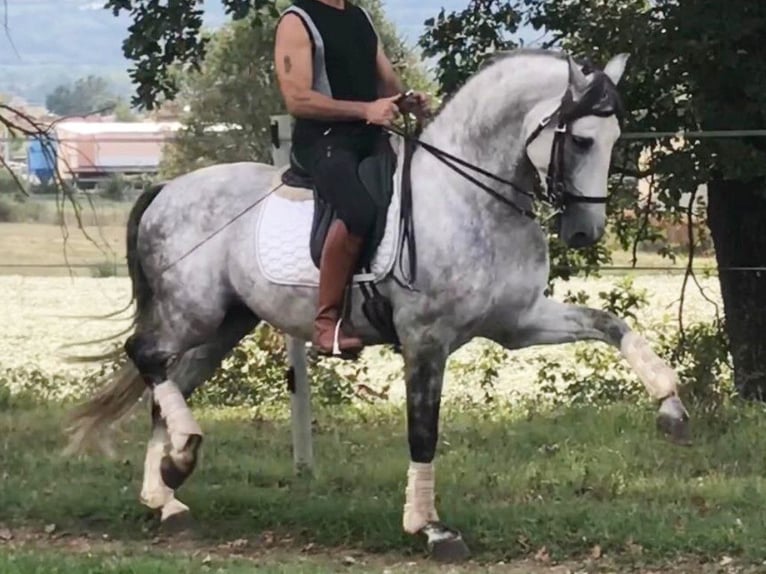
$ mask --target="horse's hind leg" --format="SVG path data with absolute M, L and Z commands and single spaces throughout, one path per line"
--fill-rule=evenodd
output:
M 509 348 L 521 348 L 536 345 L 551 345 L 586 340 L 599 340 L 617 348 L 639 377 L 649 395 L 661 404 L 657 420 L 659 428 L 673 441 L 679 444 L 689 444 L 689 416 L 678 395 L 678 377 L 674 370 L 655 354 L 646 340 L 630 329 L 625 322 L 612 314 L 601 310 L 561 303 L 550 299 L 541 299 L 532 309 L 523 316 L 518 327 L 504 337 L 494 338 Z
M 246 308 L 239 307 L 231 310 L 211 340 L 204 344 L 186 351 L 170 371 L 170 377 L 178 386 L 185 399 L 189 398 L 194 391 L 213 375 L 225 357 L 239 342 L 245 336 L 257 326 L 259 320 Z M 163 524 L 184 524 L 189 514 L 189 508 L 175 498 L 174 489 L 166 484 L 162 475 L 162 461 L 172 447 L 165 423 L 156 404 L 152 404 L 152 435 L 147 446 L 145 461 L 143 485 L 141 491 L 141 502 L 150 508 L 160 510 Z
M 174 333 L 169 329 L 163 329 L 154 333 L 138 332 L 127 339 L 125 346 L 126 353 L 133 362 L 147 385 L 152 391 L 153 400 L 166 424 L 169 436 L 170 448 L 161 460 L 160 468 L 164 483 L 172 489 L 178 488 L 191 473 L 196 465 L 197 453 L 202 441 L 202 432 L 176 383 L 169 376 L 169 372 L 175 362 L 188 350 L 205 340 L 203 334 L 182 328 Z

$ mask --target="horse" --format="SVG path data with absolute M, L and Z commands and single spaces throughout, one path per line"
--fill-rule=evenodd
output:
M 545 224 L 550 224 L 566 246 L 577 250 L 600 241 L 605 231 L 609 172 L 613 146 L 621 134 L 621 104 L 617 87 L 627 65 L 628 54 L 614 55 L 602 69 L 575 61 L 569 54 L 553 50 L 521 49 L 492 56 L 442 107 L 416 137 L 391 133 L 392 148 L 411 142 L 410 153 L 398 157 L 395 169 L 397 185 L 388 209 L 404 205 L 402 189 L 409 189 L 409 242 L 395 251 L 399 267 L 388 265 L 368 283 L 390 304 L 390 319 L 404 363 L 409 461 L 401 527 L 410 535 L 425 535 L 431 555 L 438 560 L 458 560 L 469 555 L 461 534 L 441 520 L 435 506 L 435 460 L 444 369 L 449 355 L 478 336 L 511 350 L 589 340 L 614 345 L 641 380 L 649 397 L 658 405 L 657 425 L 665 438 L 688 445 L 689 415 L 678 395 L 678 376 L 622 318 L 604 311 L 556 301 L 548 296 L 549 258 Z M 128 222 L 127 257 L 135 304 L 135 328 L 124 344 L 125 366 L 73 414 L 72 443 L 77 449 L 125 415 L 149 389 L 153 428 L 146 452 L 140 502 L 159 513 L 164 524 L 188 516 L 189 510 L 174 494 L 194 470 L 203 434 L 185 400 L 208 379 L 231 350 L 262 321 L 297 340 L 310 341 L 317 294 L 315 281 L 277 281 L 265 273 L 266 259 L 288 239 L 272 237 L 267 230 L 282 226 L 308 244 L 312 202 L 297 202 L 281 211 L 269 203 L 281 172 L 276 166 L 255 162 L 239 162 L 203 167 L 157 186 L 137 198 Z M 390 343 L 392 339 L 363 311 L 362 282 L 353 281 L 346 316 L 367 346 Z M 270 267 L 312 266 L 307 244 L 296 254 L 281 252 Z M 556 216 L 543 222 L 536 211 L 543 202 L 551 205 Z M 403 279 L 405 266 L 413 270 L 414 280 Z M 402 218 L 389 217 L 387 230 Z

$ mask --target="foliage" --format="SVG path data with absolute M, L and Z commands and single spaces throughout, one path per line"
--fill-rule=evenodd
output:
M 26 196 L 22 195 L 16 187 L 15 194 L 4 194 L 0 195 L 0 223 L 27 222 L 39 222 L 44 216 L 43 210 L 39 204 L 33 201 L 29 201 Z
M 18 188 L 18 183 L 16 179 L 9 173 L 7 169 L 0 168 L 0 194 L 13 194 L 19 191 Z
M 162 162 L 161 171 L 164 177 L 171 177 L 209 164 L 240 161 L 268 161 L 270 156 L 269 114 L 279 113 L 282 108 L 274 78 L 271 72 L 273 55 L 270 48 L 272 42 L 270 33 L 254 33 L 251 23 L 243 21 L 228 26 L 216 33 L 199 71 L 174 72 L 180 89 L 179 99 L 187 103 L 189 111 L 183 117 L 184 127 L 173 144 L 166 146 Z
M 91 267 L 91 276 L 95 278 L 103 278 L 118 276 L 118 266 L 116 261 L 105 260 Z
M 716 411 L 731 398 L 732 380 L 726 344 L 721 326 L 714 322 L 697 322 L 680 333 L 668 325 L 654 331 L 658 339 L 658 353 L 679 374 L 680 390 L 696 407 Z M 645 390 L 629 367 L 614 349 L 583 343 L 576 346 L 576 366 L 565 366 L 554 360 L 540 357 L 538 380 L 542 393 L 555 404 L 575 404 L 600 405 L 627 400 L 645 400 Z M 636 329 L 641 323 L 642 310 L 648 305 L 647 292 L 635 290 L 631 278 L 626 278 L 612 290 L 599 292 L 600 308 L 624 318 Z M 588 296 L 574 296 L 578 304 L 588 304 Z
M 99 112 L 103 113 L 114 109 L 121 102 L 112 92 L 110 84 L 105 78 L 91 75 L 80 79 L 69 85 L 58 85 L 46 98 L 46 107 L 53 113 L 64 116 L 85 116 Z
M 260 407 L 283 403 L 290 399 L 287 387 L 287 373 L 288 363 L 284 336 L 267 325 L 262 325 L 235 348 L 212 379 L 200 389 L 193 399 L 195 404 L 211 406 Z M 309 384 L 313 397 L 312 402 L 319 405 L 332 405 L 349 404 L 354 395 L 354 382 L 357 377 L 355 370 L 364 370 L 366 366 L 358 365 L 345 377 L 336 360 L 309 360 Z
M 470 0 L 464 11 L 447 14 L 443 7 L 436 18 L 431 18 L 425 21 L 426 30 L 418 41 L 425 57 L 439 56 L 437 60 L 437 77 L 440 93 L 446 95 L 453 93 L 476 71 L 489 53 L 499 50 L 508 50 L 517 46 L 510 36 L 517 31 L 520 16 L 513 4 L 502 0 Z

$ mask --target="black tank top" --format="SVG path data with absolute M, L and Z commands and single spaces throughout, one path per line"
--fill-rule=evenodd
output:
M 335 8 L 317 0 L 295 0 L 292 6 L 301 10 L 310 18 L 309 23 L 302 14 L 295 12 L 302 20 L 312 41 L 314 56 L 314 89 L 317 89 L 318 76 L 326 75 L 330 92 L 324 94 L 338 100 L 371 102 L 378 98 L 378 78 L 376 60 L 378 45 L 378 37 L 367 13 L 361 8 L 346 0 L 342 9 Z M 335 135 L 363 135 L 376 133 L 380 130 L 375 126 L 369 126 L 363 121 L 327 121 L 296 118 L 293 134 L 293 145 L 305 146 L 312 144 L 330 128 Z M 325 57 L 316 59 L 318 47 Z M 315 36 L 318 31 L 319 37 L 319 47 Z M 326 85 L 318 91 L 326 92 Z

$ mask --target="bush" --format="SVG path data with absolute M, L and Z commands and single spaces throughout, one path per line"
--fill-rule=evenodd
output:
M 91 266 L 91 276 L 95 278 L 103 278 L 114 277 L 118 275 L 118 270 L 116 262 L 107 260 L 105 260 L 98 264 Z
M 108 179 L 105 183 L 101 184 L 101 195 L 105 198 L 114 201 L 122 201 L 126 200 L 129 184 L 121 174 L 115 174 Z
M 193 395 L 194 404 L 209 406 L 243 406 L 253 408 L 288 401 L 287 377 L 288 361 L 287 352 L 283 335 L 268 325 L 261 325 L 235 348 L 213 377 Z M 342 373 L 343 368 L 339 362 L 331 359 L 318 360 L 309 356 L 309 382 L 312 392 L 312 398 L 317 404 L 328 405 L 348 404 L 354 396 L 353 384 L 366 367 L 359 363 L 345 367 L 348 372 Z
M 19 210 L 17 205 L 8 196 L 0 197 L 0 223 L 8 223 L 17 221 Z
M 658 342 L 656 352 L 672 366 L 679 375 L 680 391 L 689 402 L 699 409 L 713 411 L 724 405 L 734 394 L 727 344 L 722 324 L 715 321 L 695 323 L 686 327 L 682 335 L 673 324 L 654 328 L 650 338 Z M 544 398 L 553 404 L 584 405 L 601 405 L 628 400 L 645 400 L 646 392 L 639 380 L 616 350 L 603 345 L 598 346 L 586 342 L 576 344 L 575 355 L 578 363 L 574 368 L 544 357 L 538 360 L 539 366 L 537 382 Z M 600 307 L 633 323 L 637 321 L 637 315 L 648 303 L 647 294 L 634 288 L 632 279 L 626 277 L 614 290 L 599 293 Z M 587 304 L 587 294 L 578 293 L 567 298 L 579 304 Z

